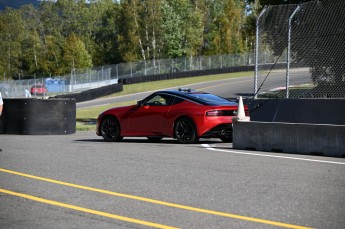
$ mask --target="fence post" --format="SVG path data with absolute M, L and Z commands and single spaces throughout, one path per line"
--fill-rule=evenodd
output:
M 189 66 L 189 71 L 193 70 L 192 69 L 192 65 L 193 57 L 194 56 L 190 55 Z
M 291 44 L 291 22 L 294 16 L 298 11 L 300 7 L 299 4 L 296 9 L 294 11 L 290 17 L 288 21 L 288 41 L 287 58 L 287 62 L 286 79 L 286 98 L 289 98 L 289 89 L 290 71 L 290 62 Z
M 258 61 L 259 45 L 258 46 L 259 40 L 259 21 L 260 19 L 267 9 L 266 5 L 259 15 L 256 21 L 256 33 L 255 56 L 255 66 L 254 83 L 254 96 L 255 100 L 257 98 L 258 88 L 258 82 L 257 84 L 258 78 Z
M 202 58 L 203 57 L 199 56 L 199 70 L 202 70 Z
M 160 66 L 160 60 L 158 60 L 158 69 L 159 75 L 161 73 Z
M 187 70 L 187 57 L 188 56 L 184 57 L 185 67 L 184 71 L 186 72 Z

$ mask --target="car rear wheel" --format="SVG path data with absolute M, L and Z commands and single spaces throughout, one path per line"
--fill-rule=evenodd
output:
M 184 117 L 182 118 L 180 118 L 176 123 L 174 132 L 175 134 L 175 136 L 179 143 L 188 144 L 196 143 L 198 141 L 198 137 L 196 131 L 195 125 L 193 121 L 191 119 Z
M 110 142 L 122 141 L 122 137 L 120 135 L 120 127 L 119 123 L 116 119 L 116 118 L 108 116 L 104 118 L 101 124 L 101 135 L 105 141 Z

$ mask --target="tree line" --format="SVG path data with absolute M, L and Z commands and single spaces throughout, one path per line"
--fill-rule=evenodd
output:
M 36 7 L 29 5 L 24 5 L 18 9 L 7 8 L 0 12 L 0 78 L 15 79 L 21 78 L 42 77 L 67 74 L 76 69 L 141 60 L 150 60 L 188 56 L 213 55 L 248 52 L 253 50 L 255 35 L 255 16 L 259 9 L 258 1 L 246 0 L 146 0 L 59 0 L 55 1 L 43 1 Z

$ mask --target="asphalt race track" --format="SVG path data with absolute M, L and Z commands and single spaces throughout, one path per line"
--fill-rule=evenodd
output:
M 186 87 L 190 88 L 194 90 L 201 90 L 209 93 L 213 93 L 217 95 L 221 96 L 225 98 L 237 98 L 240 94 L 241 91 L 249 91 L 245 94 L 252 92 L 253 90 L 252 86 L 253 82 L 253 77 L 247 76 L 249 77 L 242 77 L 223 80 L 219 80 L 215 81 L 198 83 L 190 85 L 181 85 L 181 87 Z M 148 92 L 144 92 L 140 93 L 121 96 L 106 98 L 102 98 L 94 100 L 83 102 L 77 103 L 77 108 L 85 108 L 95 106 L 107 105 L 107 104 L 123 102 L 132 101 L 134 105 L 136 101 L 143 99 L 154 91 L 150 91 Z M 177 89 L 177 86 L 172 88 L 166 88 L 169 89 Z
M 206 140 L 202 138 L 199 144 L 188 145 L 178 144 L 174 139 L 164 139 L 158 143 L 151 143 L 144 138 L 126 138 L 121 143 L 106 143 L 93 132 L 79 132 L 71 135 L 0 135 L 0 228 L 30 229 L 65 228 L 202 228 L 343 228 L 345 224 L 345 158 L 336 158 L 253 151 L 241 151 L 232 149 L 232 144 L 222 142 L 217 139 Z M 189 85 L 184 85 L 193 89 L 202 90 L 228 98 L 243 96 L 250 96 L 253 90 L 253 76 Z M 99 99 L 77 104 L 77 108 L 81 108 L 119 102 L 140 100 L 152 92 L 146 92 L 133 95 Z M 281 81 L 273 78 L 268 86 L 273 88 L 280 86 Z
M 199 90 L 218 95 L 225 98 L 239 98 L 239 96 L 248 97 L 252 97 L 254 93 L 254 78 L 253 73 L 247 76 L 214 81 L 197 83 L 189 85 L 181 85 L 181 87 L 186 87 L 190 88 L 194 90 Z M 145 92 L 134 94 L 122 96 L 107 98 L 102 98 L 90 101 L 82 102 L 77 104 L 77 108 L 84 108 L 88 107 L 105 105 L 113 103 L 125 102 L 129 101 L 133 101 L 133 105 L 137 101 L 142 99 L 152 93 L 152 92 Z M 271 89 L 279 87 L 285 86 L 285 79 L 284 81 L 285 74 L 285 70 L 280 70 L 274 72 L 269 75 L 269 80 L 265 82 L 265 87 Z M 291 71 L 290 78 L 293 83 L 298 84 L 310 83 L 309 77 L 304 77 L 310 71 L 307 69 L 296 69 Z M 177 87 L 172 88 L 166 88 L 169 89 L 177 89 Z M 258 89 L 260 86 L 260 82 L 259 82 Z
M 164 139 L 159 143 L 151 143 L 143 138 L 131 138 L 119 143 L 106 143 L 93 132 L 79 132 L 71 135 L 45 136 L 23 135 L 0 135 L 0 228 L 23 228 L 27 229 L 50 228 L 222 228 L 344 228 L 345 222 L 345 159 L 302 155 L 233 150 L 231 144 L 221 142 L 216 139 L 203 140 L 198 144 L 188 145 L 178 144 L 172 139 Z

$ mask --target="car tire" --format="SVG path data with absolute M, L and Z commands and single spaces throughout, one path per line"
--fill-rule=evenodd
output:
M 176 138 L 179 143 L 186 144 L 190 144 L 198 142 L 198 138 L 195 125 L 193 121 L 189 118 L 185 117 L 178 119 L 175 125 L 174 132 Z
M 101 123 L 100 130 L 101 135 L 106 142 L 114 142 L 121 141 L 122 139 L 121 135 L 120 137 L 120 132 L 121 132 L 119 123 L 117 119 L 113 117 L 109 116 L 103 119 Z
M 158 142 L 164 137 L 147 137 L 147 139 L 151 142 Z

